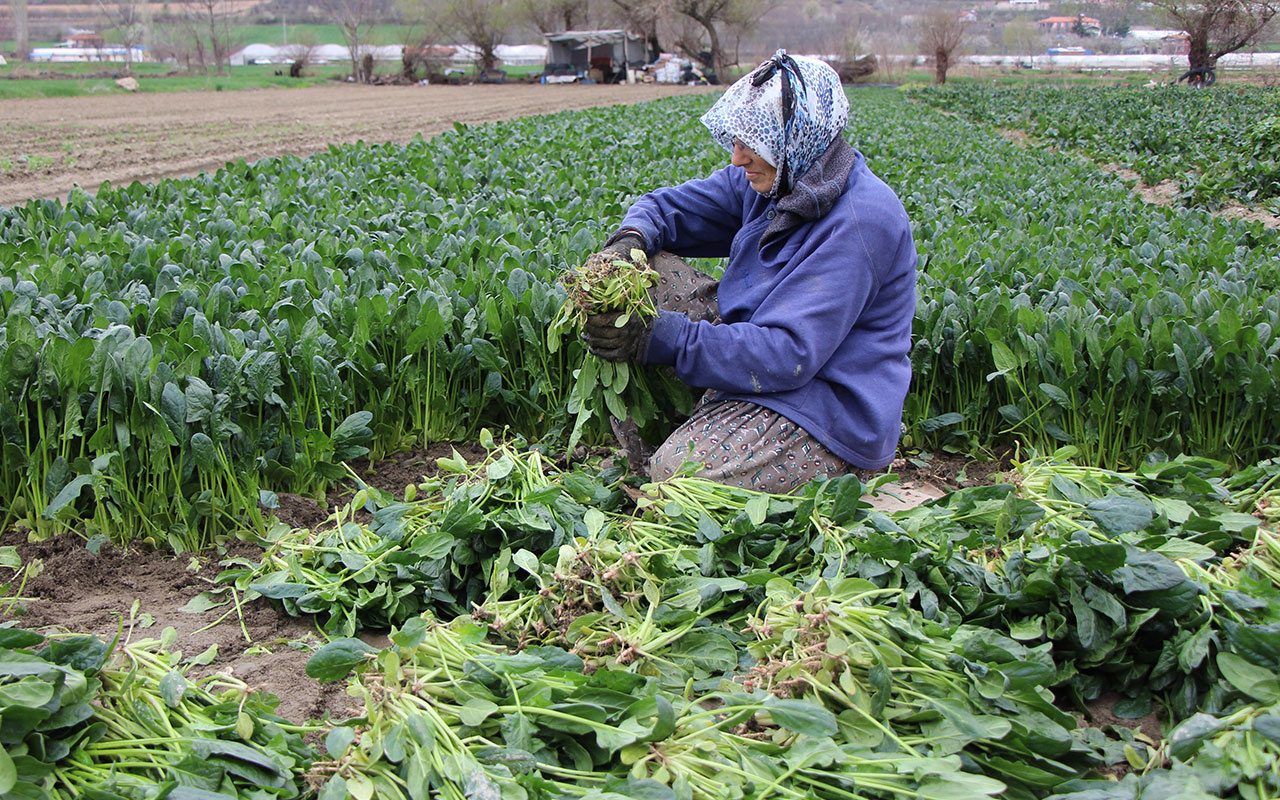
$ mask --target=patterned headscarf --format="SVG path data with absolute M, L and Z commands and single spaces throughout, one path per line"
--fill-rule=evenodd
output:
M 842 132 L 848 120 L 849 103 L 836 72 L 821 60 L 800 56 L 790 56 L 780 48 L 772 58 L 762 63 L 751 73 L 735 82 L 701 119 L 717 142 L 731 152 L 735 138 L 778 169 L 778 175 L 768 196 L 785 196 L 804 173 Z

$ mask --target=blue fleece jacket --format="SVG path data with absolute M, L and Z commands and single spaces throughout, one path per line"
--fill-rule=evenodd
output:
M 869 169 L 859 153 L 842 193 L 828 212 L 760 245 L 762 235 L 777 215 L 777 201 L 751 189 L 741 168 L 727 166 L 708 177 L 647 193 L 630 208 L 621 227 L 641 232 L 651 253 L 662 249 L 683 257 L 729 257 L 717 294 L 722 324 L 693 321 L 681 314 L 664 310 L 655 321 L 645 359 L 649 363 L 671 365 L 686 384 L 717 390 L 717 399 L 742 399 L 772 409 L 799 425 L 834 453 L 859 468 L 878 469 L 892 461 L 899 436 L 904 400 L 910 381 L 909 348 L 915 306 L 916 254 L 908 218 L 896 194 Z

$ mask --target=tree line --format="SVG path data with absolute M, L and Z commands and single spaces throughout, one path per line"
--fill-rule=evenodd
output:
M 188 69 L 223 74 L 234 46 L 237 27 L 262 14 L 336 26 L 351 55 L 351 76 L 360 81 L 372 80 L 374 30 L 380 24 L 406 25 L 411 52 L 421 54 L 440 44 L 470 45 L 477 54 L 477 66 L 484 71 L 498 68 L 497 47 L 512 40 L 559 31 L 598 28 L 625 28 L 644 37 L 652 51 L 677 53 L 699 62 L 726 79 L 733 64 L 751 62 L 779 44 L 805 52 L 819 52 L 863 68 L 880 54 L 880 69 L 888 68 L 884 54 L 913 52 L 929 57 L 939 83 L 983 27 L 992 28 L 988 12 L 958 0 L 912 3 L 809 0 L 272 0 L 255 4 L 250 0 L 95 0 L 103 29 L 112 31 L 131 59 L 133 47 L 146 46 L 155 57 L 181 64 Z M 1191 70 L 1211 68 L 1223 55 L 1249 47 L 1262 39 L 1280 8 L 1277 0 L 1122 0 L 1107 7 L 1125 18 L 1137 10 L 1187 34 Z M 28 50 L 27 0 L 8 0 L 10 13 L 4 22 L 14 41 L 14 55 L 22 61 Z M 1040 40 L 1029 22 L 1017 19 L 1003 26 L 1003 43 L 1016 48 L 1031 46 Z M 319 42 L 295 41 L 294 73 L 304 68 L 311 48 Z M 893 39 L 867 33 L 897 28 Z

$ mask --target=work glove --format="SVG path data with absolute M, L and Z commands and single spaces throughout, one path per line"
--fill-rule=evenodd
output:
M 645 244 L 643 239 L 633 232 L 628 231 L 613 236 L 608 244 L 599 253 L 611 259 L 620 259 L 632 262 L 631 250 L 635 249 L 645 251 Z
M 583 336 L 591 353 L 603 359 L 614 362 L 633 361 L 643 361 L 647 349 L 652 328 L 653 318 L 644 319 L 638 314 L 632 313 L 626 323 L 619 327 L 616 323 L 622 312 L 615 311 L 588 316 L 584 326 Z

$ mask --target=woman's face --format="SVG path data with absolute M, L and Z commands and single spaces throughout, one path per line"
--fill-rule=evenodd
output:
M 731 160 L 731 165 L 743 168 L 747 179 L 752 188 L 759 193 L 766 194 L 772 189 L 776 178 L 777 168 L 767 162 L 751 149 L 734 139 Z

